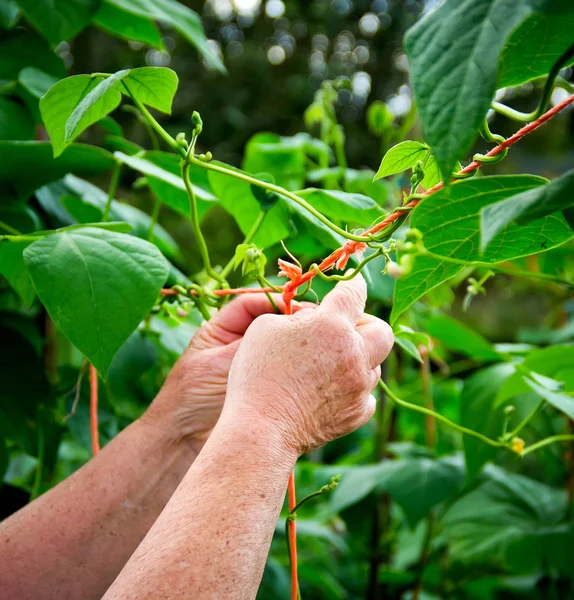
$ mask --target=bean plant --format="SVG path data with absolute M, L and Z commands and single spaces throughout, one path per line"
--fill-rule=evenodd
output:
M 123 37 L 157 45 L 153 32 L 159 22 L 178 30 L 216 71 L 225 69 L 204 36 L 196 13 L 172 0 L 164 0 L 154 8 L 126 0 L 105 0 L 99 11 L 82 12 L 89 3 L 75 2 L 69 18 L 43 1 L 16 0 L 0 10 L 13 53 L 6 84 L 0 90 L 0 176 L 1 376 L 0 417 L 0 470 L 7 485 L 35 498 L 83 464 L 122 428 L 140 416 L 196 329 L 237 294 L 262 293 L 278 311 L 273 294 L 282 295 L 288 313 L 293 299 L 319 301 L 334 283 L 363 274 L 369 287 L 369 310 L 391 321 L 396 349 L 383 367 L 377 415 L 368 427 L 300 461 L 290 484 L 290 497 L 279 523 L 260 592 L 260 598 L 564 598 L 574 590 L 569 550 L 574 542 L 572 454 L 574 410 L 574 332 L 571 319 L 574 170 L 549 180 L 541 175 L 510 172 L 504 160 L 524 138 L 555 117 L 563 125 L 574 101 L 574 88 L 568 80 L 574 60 L 574 6 L 567 0 L 446 0 L 420 18 L 404 37 L 415 104 L 401 122 L 381 100 L 366 109 L 365 132 L 382 140 L 378 171 L 348 165 L 345 132 L 338 118 L 338 93 L 349 84 L 344 78 L 323 81 L 303 117 L 308 130 L 289 137 L 261 131 L 247 142 L 241 167 L 222 162 L 202 142 L 202 132 L 211 126 L 193 110 L 186 131 L 174 132 L 164 123 L 178 90 L 178 73 L 167 67 L 143 67 L 68 76 L 51 51 L 30 58 L 16 25 L 19 14 L 51 44 L 74 36 L 90 22 Z M 470 325 L 484 310 L 495 311 L 499 292 L 545 298 L 544 326 L 494 344 Z M 227 245 L 225 259 L 215 258 L 205 222 L 224 212 L 234 220 L 242 242 Z M 198 268 L 186 271 L 182 249 L 159 221 L 167 213 L 186 223 Z M 109 114 L 126 105 L 148 132 L 150 149 L 132 142 Z M 539 103 L 528 113 L 503 104 L 504 90 L 534 86 Z M 148 212 L 116 198 L 124 182 L 153 199 Z M 25 33 L 40 49 L 45 42 L 28 28 Z M 295 523 L 299 534 L 299 559 L 294 561 Z M 122 16 L 133 18 L 132 28 L 122 33 Z M 502 123 L 507 136 L 493 130 Z

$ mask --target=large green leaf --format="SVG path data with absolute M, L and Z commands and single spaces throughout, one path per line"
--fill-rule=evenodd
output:
M 125 10 L 120 6 L 104 0 L 99 9 L 92 19 L 92 23 L 107 32 L 130 41 L 136 41 L 150 45 L 160 50 L 164 49 L 160 31 L 151 19 Z
M 14 101 L 0 97 L 0 140 L 29 140 L 34 139 L 35 133 L 35 124 L 31 114 L 24 106 Z
M 18 79 L 19 83 L 33 96 L 40 99 L 59 79 L 34 67 L 26 67 L 19 72 Z
M 100 148 L 81 144 L 73 144 L 68 148 L 57 158 L 53 158 L 52 145 L 48 142 L 24 141 L 0 141 L 0 154 L 3 158 L 0 162 L 0 184 L 6 194 L 19 198 L 25 198 L 41 186 L 61 178 L 68 173 L 74 172 L 90 176 L 99 174 L 113 167 L 114 163 L 113 155 Z
M 125 12 L 133 14 L 145 19 L 151 19 L 174 28 L 190 42 L 202 55 L 210 66 L 222 72 L 226 71 L 219 57 L 209 45 L 199 15 L 188 7 L 176 0 L 103 0 L 104 4 L 108 4 Z
M 569 419 L 574 420 L 574 398 L 571 397 L 559 391 L 561 383 L 533 372 L 530 372 L 529 375 L 524 377 L 525 383 L 539 396 L 545 400 L 555 408 L 569 417 Z
M 26 306 L 30 306 L 35 296 L 34 289 L 28 273 L 26 269 L 23 257 L 23 251 L 33 242 L 12 242 L 4 241 L 0 243 L 0 275 L 4 277 L 21 298 Z
M 438 192 L 423 200 L 413 212 L 411 224 L 423 233 L 423 241 L 425 248 L 436 256 L 420 255 L 415 260 L 412 273 L 397 281 L 395 288 L 395 299 L 391 320 L 393 321 L 416 300 L 441 283 L 454 276 L 463 269 L 463 265 L 449 262 L 439 257 L 452 258 L 456 260 L 496 263 L 544 251 L 563 243 L 572 237 L 572 230 L 561 215 L 551 215 L 522 227 L 511 224 L 506 227 L 494 238 L 484 254 L 480 254 L 480 212 L 484 207 L 514 195 L 542 185 L 546 180 L 534 176 L 522 175 L 518 176 L 494 176 L 462 181 Z
M 15 0 L 3 0 L 5 1 L 0 5 L 0 28 L 9 29 L 15 26 L 20 16 L 20 9 L 18 5 Z
M 234 217 L 243 233 L 248 234 L 261 211 L 260 203 L 254 196 L 249 183 L 214 171 L 209 171 L 209 181 L 214 192 L 224 209 Z M 284 203 L 279 201 L 268 211 L 263 224 L 252 241 L 257 245 L 263 247 L 268 247 L 288 237 L 292 232 L 289 216 Z M 229 165 L 222 165 L 229 169 Z
M 482 361 L 497 361 L 501 359 L 500 355 L 493 347 L 490 343 L 477 332 L 459 321 L 445 315 L 439 315 L 431 318 L 428 323 L 426 330 L 430 336 L 442 343 L 448 348 Z
M 503 51 L 500 60 L 498 79 L 498 87 L 506 87 L 518 85 L 524 82 L 547 74 L 555 63 L 573 43 L 572 32 L 574 28 L 574 7 L 570 3 L 570 10 L 566 10 L 560 14 L 546 14 L 536 13 L 524 21 L 513 33 Z M 567 64 L 571 64 L 574 60 L 572 58 Z
M 18 4 L 28 19 L 42 34 L 50 43 L 55 45 L 62 41 L 72 38 L 86 26 L 98 8 L 100 0 L 18 0 Z
M 51 235 L 35 242 L 24 251 L 24 258 L 37 293 L 57 327 L 80 350 L 105 378 L 114 355 L 151 309 L 168 274 L 168 263 L 154 245 L 137 238 L 93 228 L 84 228 Z
M 71 211 L 74 215 L 83 216 L 81 220 L 74 217 L 65 209 L 65 205 L 69 205 L 73 201 L 87 205 L 103 213 L 108 200 L 107 195 L 104 191 L 90 183 L 72 175 L 68 175 L 62 182 L 56 182 L 37 191 L 36 195 L 45 210 L 51 214 L 62 224 L 71 224 L 82 221 L 87 212 L 80 206 Z M 147 240 L 151 226 L 151 217 L 136 207 L 112 199 L 109 218 L 115 221 L 123 221 L 130 224 L 133 228 L 132 235 Z M 165 230 L 162 226 L 155 223 L 152 241 L 169 260 L 180 263 L 183 259 L 175 241 Z
M 496 88 L 499 57 L 512 32 L 529 16 L 534 13 L 533 3 L 528 0 L 447 0 L 427 14 L 406 33 L 405 42 L 410 65 L 413 87 L 425 138 L 433 149 L 444 179 L 448 182 L 456 163 L 471 148 L 481 124 L 488 110 Z
M 372 224 L 374 220 L 381 216 L 383 212 L 375 201 L 369 197 L 358 193 L 351 193 L 334 190 L 326 190 L 313 188 L 309 188 L 296 193 L 325 216 L 342 221 L 345 223 L 367 226 Z
M 376 465 L 356 466 L 342 470 L 341 483 L 331 496 L 330 509 L 334 512 L 339 512 L 361 500 L 372 492 L 387 492 L 404 510 L 410 525 L 414 527 L 419 520 L 425 517 L 433 507 L 454 495 L 462 488 L 464 481 L 464 466 L 459 457 L 447 457 L 437 459 L 425 458 L 406 458 L 383 462 Z
M 513 364 L 502 363 L 479 371 L 465 380 L 461 400 L 461 425 L 479 432 L 493 439 L 497 439 L 502 434 L 502 425 L 504 417 L 501 405 L 497 403 L 497 395 L 500 388 L 503 384 L 514 372 Z M 472 480 L 477 476 L 485 463 L 496 457 L 498 450 L 471 436 L 463 436 L 464 450 L 468 478 Z
M 66 77 L 66 71 L 63 61 L 55 53 L 43 38 L 31 31 L 18 28 L 9 32 L 4 32 L 0 38 L 0 79 L 11 80 L 17 80 L 21 70 L 27 67 L 34 67 L 57 77 Z
M 307 134 L 299 134 L 292 137 L 283 137 L 269 132 L 262 132 L 254 135 L 247 143 L 242 168 L 252 174 L 267 173 L 273 176 L 276 183 L 290 190 L 300 189 L 304 186 L 307 162 L 307 156 L 317 154 L 328 154 L 328 147 L 318 140 L 314 140 Z
M 88 127 L 101 119 L 114 110 L 121 103 L 122 93 L 127 93 L 127 89 L 138 101 L 164 112 L 170 112 L 173 98 L 177 89 L 177 75 L 171 69 L 156 67 L 142 67 L 142 68 L 122 70 L 108 77 L 97 75 L 77 75 L 62 80 L 55 84 L 40 100 L 40 111 L 54 148 L 54 156 L 58 156 L 70 142 Z
M 568 575 L 572 572 L 568 549 L 574 542 L 574 528 L 571 521 L 564 521 L 567 504 L 566 491 L 553 488 L 526 477 L 490 467 L 487 473 L 487 481 L 465 495 L 453 505 L 441 520 L 441 529 L 449 543 L 449 551 L 455 560 L 497 569 L 506 569 L 514 573 L 540 573 L 550 568 L 561 575 Z
M 488 206 L 481 211 L 481 249 L 486 248 L 494 237 L 505 227 L 512 222 L 524 224 L 570 207 L 574 205 L 574 171 L 570 171 L 544 185 L 528 191 L 520 193 L 504 200 Z

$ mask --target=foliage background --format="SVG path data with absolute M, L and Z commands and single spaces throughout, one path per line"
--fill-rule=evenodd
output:
M 572 449 L 554 446 L 527 460 L 463 443 L 459 435 L 414 413 L 396 409 L 392 416 L 388 445 L 381 448 L 380 417 L 355 434 L 334 443 L 301 462 L 297 472 L 300 494 L 312 491 L 340 472 L 344 481 L 335 493 L 306 508 L 299 518 L 300 564 L 303 598 L 563 598 L 573 597 L 572 570 L 567 558 L 574 539 L 572 515 Z M 180 84 L 172 115 L 161 122 L 174 135 L 189 128 L 191 111 L 199 110 L 205 124 L 199 150 L 211 150 L 216 158 L 239 166 L 248 140 L 259 131 L 271 131 L 288 137 L 307 130 L 303 115 L 323 81 L 345 76 L 348 84 L 338 92 L 337 114 L 346 131 L 346 154 L 351 167 L 376 170 L 386 148 L 368 126 L 365 112 L 374 100 L 385 101 L 394 115 L 394 131 L 413 113 L 407 62 L 402 43 L 404 33 L 434 2 L 337 0 L 244 2 L 215 1 L 186 3 L 201 16 L 212 49 L 221 52 L 228 74 L 209 69 L 183 35 L 170 26 L 160 26 L 164 50 L 116 37 L 92 25 L 55 47 L 69 74 L 108 72 L 139 66 L 169 66 L 179 74 Z M 404 316 L 401 323 L 434 338 L 434 352 L 421 365 L 398 347 L 387 364 L 387 376 L 396 383 L 402 397 L 416 404 L 435 406 L 443 415 L 485 431 L 501 418 L 496 394 L 513 373 L 499 356 L 523 357 L 542 348 L 531 360 L 533 369 L 566 382 L 566 391 L 574 389 L 572 299 L 562 289 L 537 282 L 500 276 L 487 283 L 487 296 L 478 295 L 465 313 L 462 309 L 466 276 L 438 287 Z M 83 380 L 77 413 L 66 421 L 83 357 L 53 326 L 39 303 L 24 308 L 7 282 L 0 278 L 0 435 L 4 440 L 0 456 L 2 517 L 29 502 L 30 494 L 53 486 L 89 459 L 88 389 Z M 103 444 L 144 410 L 200 320 L 194 313 L 176 328 L 169 319 L 154 318 L 151 330 L 137 330 L 117 355 L 102 393 L 100 417 Z M 552 121 L 514 149 L 507 160 L 488 172 L 525 172 L 553 177 L 567 170 L 574 155 L 574 120 L 570 111 Z M 166 233 L 165 241 L 181 272 L 194 273 L 201 267 L 188 221 L 164 206 L 158 218 Z M 225 262 L 242 236 L 232 217 L 217 205 L 204 218 L 202 224 L 216 264 Z M 280 522 L 259 598 L 288 598 L 289 588 L 286 553 Z M 69 224 L 61 210 L 63 193 L 52 185 L 32 196 L 29 205 L 36 220 L 47 228 Z M 149 214 L 155 198 L 132 171 L 124 168 L 116 197 Z M 572 270 L 572 242 L 550 252 L 514 262 L 522 268 L 543 271 Z M 37 119 L 33 101 L 21 87 L 13 87 L 15 57 L 4 54 L 0 64 L 1 93 Z M 369 310 L 387 319 L 391 307 L 393 281 L 374 268 Z M 0 11 L 5 29 L 0 35 L 0 48 L 16 33 L 39 37 L 32 26 L 9 7 L 17 4 L 7 1 Z M 128 139 L 150 148 L 149 134 L 131 111 L 118 109 L 113 116 Z M 532 424 L 532 439 L 571 429 L 571 423 L 562 416 L 544 410 Z M 537 102 L 538 86 L 527 83 L 503 94 L 516 108 L 529 109 Z M 303 237 L 288 246 L 308 263 L 324 255 L 325 248 Z M 380 185 L 384 204 L 392 206 L 396 192 L 409 184 L 403 175 Z M 109 146 L 109 131 L 97 124 L 81 137 L 90 144 Z M 495 116 L 491 128 L 507 136 L 516 129 L 516 124 Z M 524 390 L 515 403 L 522 414 L 538 399 Z M 476 479 L 466 472 L 466 466 L 494 460 Z M 89 178 L 106 191 L 109 172 Z M 268 249 L 270 275 L 281 248 Z M 422 139 L 418 123 L 413 120 L 408 138 Z M 38 125 L 27 138 L 46 139 L 46 132 Z M 38 55 L 18 65 L 40 67 Z M 1 213 L 11 189 L 3 185 Z M 9 124 L 6 118 L 0 124 L 3 140 Z M 319 296 L 328 289 L 317 282 Z

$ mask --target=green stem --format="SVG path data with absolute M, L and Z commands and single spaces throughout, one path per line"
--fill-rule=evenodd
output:
M 273 297 L 270 292 L 265 292 L 265 296 L 266 295 L 276 314 L 282 314 Z M 259 277 L 257 280 L 259 284 L 262 288 L 267 287 L 266 282 L 263 277 Z
M 191 221 L 192 227 L 200 252 L 205 270 L 210 277 L 226 287 L 228 287 L 227 282 L 224 277 L 217 273 L 212 267 L 208 250 L 205 240 L 201 230 L 198 213 L 196 196 L 191 183 L 189 170 L 191 165 L 185 161 L 182 166 L 182 176 L 190 201 Z
M 0 228 L 4 229 L 6 231 L 10 234 L 17 236 L 23 235 L 22 234 L 22 233 L 16 229 L 6 223 L 2 221 L 0 221 Z
M 148 241 L 153 241 L 155 224 L 156 226 L 161 208 L 161 202 L 159 198 L 160 197 L 156 197 L 154 201 L 153 210 L 152 212 L 150 226 L 148 234 Z
M 192 156 L 188 158 L 192 164 L 210 170 L 235 178 L 279 194 L 288 198 L 309 212 L 329 228 L 343 237 L 351 240 L 365 242 L 365 237 L 351 234 L 336 225 L 302 198 L 291 192 L 279 186 L 259 180 L 245 173 L 228 169 L 222 166 L 203 161 Z
M 44 236 L 24 235 L 0 235 L 0 241 L 4 240 L 12 242 L 31 242 L 43 239 Z
M 107 200 L 102 217 L 102 221 L 106 222 L 108 219 L 112 203 L 116 194 L 117 189 L 119 181 L 121 166 L 120 162 L 116 162 L 113 169 L 108 190 Z
M 395 403 L 404 408 L 418 412 L 434 418 L 442 422 L 448 426 L 465 434 L 476 438 L 493 447 L 506 447 L 506 444 L 487 437 L 480 433 L 457 424 L 451 421 L 447 418 L 436 412 L 421 406 L 409 403 L 397 397 L 382 380 L 379 380 L 380 387 L 384 390 L 388 397 L 392 399 Z
M 507 435 L 508 438 L 511 439 L 517 436 L 520 431 L 542 410 L 546 403 L 546 402 L 543 398 L 537 405 L 519 424 L 516 428 Z
M 425 255 L 438 260 L 455 264 L 459 264 L 463 266 L 477 268 L 487 268 L 499 273 L 526 278 L 534 279 L 556 283 L 574 289 L 574 283 L 569 282 L 553 275 L 522 270 L 502 267 L 498 265 L 479 261 L 467 261 L 450 257 L 435 254 L 427 250 L 419 254 Z
M 251 229 L 246 236 L 242 244 L 250 244 L 261 226 L 265 218 L 267 211 L 261 210 L 258 216 Z M 235 257 L 232 257 L 225 267 L 222 269 L 221 275 L 225 280 L 233 269 L 234 265 Z
M 162 127 L 148 110 L 131 92 L 125 82 L 121 82 L 135 105 L 140 111 L 142 115 L 163 140 L 177 153 L 185 159 L 186 154 L 186 150 L 181 146 L 177 142 L 173 137 L 168 134 L 166 130 Z
M 326 281 L 348 281 L 352 279 L 361 272 L 361 271 L 368 263 L 377 258 L 382 254 L 382 251 L 379 249 L 364 259 L 354 268 L 352 272 L 346 275 L 326 275 L 321 271 L 316 263 L 312 264 L 310 268 L 315 272 L 317 276 Z
M 538 107 L 533 111 L 529 113 L 524 113 L 511 108 L 501 103 L 497 102 L 492 102 L 492 109 L 501 114 L 516 121 L 523 122 L 528 122 L 536 120 L 544 113 L 546 109 L 554 89 L 555 83 L 561 69 L 574 55 L 574 44 L 564 52 L 564 53 L 553 66 L 547 77 Z
M 546 438 L 529 446 L 522 452 L 522 456 L 535 452 L 541 448 L 554 443 L 559 442 L 574 442 L 574 435 L 568 435 L 564 434 L 562 435 L 557 435 Z

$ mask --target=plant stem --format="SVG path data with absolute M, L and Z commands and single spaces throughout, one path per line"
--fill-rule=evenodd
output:
M 430 547 L 433 535 L 435 518 L 433 513 L 431 511 L 427 519 L 427 527 L 422 547 L 420 561 L 418 580 L 417 584 L 413 592 L 412 600 L 418 600 L 423 587 L 424 573 L 430 554 Z
M 159 215 L 161 208 L 161 202 L 159 198 L 160 197 L 156 197 L 154 201 L 153 210 L 152 212 L 150 226 L 148 234 L 148 241 L 152 241 L 154 236 L 154 228 L 157 223 Z
M 518 434 L 530 421 L 533 418 L 542 410 L 546 403 L 546 400 L 542 399 L 537 405 L 522 421 L 514 430 L 507 435 L 511 439 L 517 436 Z
M 116 162 L 113 169 L 108 190 L 107 200 L 102 217 L 102 222 L 106 222 L 108 219 L 112 203 L 116 194 L 117 189 L 119 181 L 121 167 L 121 163 Z
M 22 234 L 22 233 L 13 227 L 2 221 L 0 221 L 0 228 L 4 229 L 6 231 L 10 234 L 17 236 L 23 235 Z
M 226 279 L 219 274 L 212 268 L 209 254 L 205 240 L 201 230 L 197 206 L 197 202 L 189 174 L 190 164 L 186 161 L 182 166 L 182 177 L 190 200 L 191 220 L 192 227 L 200 252 L 205 270 L 210 277 L 228 288 Z
M 444 423 L 448 426 L 465 434 L 476 438 L 493 447 L 506 447 L 506 444 L 483 435 L 478 432 L 457 424 L 440 414 L 424 407 L 407 402 L 398 398 L 382 380 L 379 380 L 379 384 L 386 393 L 395 403 L 404 408 L 418 412 L 432 417 Z
M 574 435 L 562 434 L 564 435 L 559 435 L 551 436 L 533 444 L 529 446 L 522 452 L 522 456 L 524 456 L 534 452 L 541 448 L 554 443 L 561 442 L 574 442 Z
M 189 159 L 191 163 L 197 166 L 224 174 L 279 194 L 288 198 L 309 212 L 330 229 L 346 239 L 350 239 L 354 241 L 366 241 L 366 237 L 351 234 L 336 225 L 302 198 L 291 192 L 277 185 L 259 180 L 245 173 L 232 170 L 222 166 L 203 161 L 191 156 Z
M 535 120 L 541 116 L 545 111 L 555 86 L 555 82 L 559 74 L 561 69 L 574 55 L 574 45 L 571 45 L 556 62 L 553 66 L 546 80 L 539 105 L 535 110 L 529 113 L 524 113 L 511 108 L 501 103 L 497 102 L 492 102 L 492 109 L 505 116 L 516 121 L 527 122 Z
M 426 408 L 435 413 L 432 393 L 432 383 L 430 373 L 430 366 L 428 354 L 426 351 L 423 357 L 423 361 L 420 365 L 420 374 L 422 385 L 422 390 Z M 428 447 L 434 450 L 436 444 L 436 437 L 437 431 L 435 419 L 429 415 L 425 415 L 425 426 L 426 440 Z

